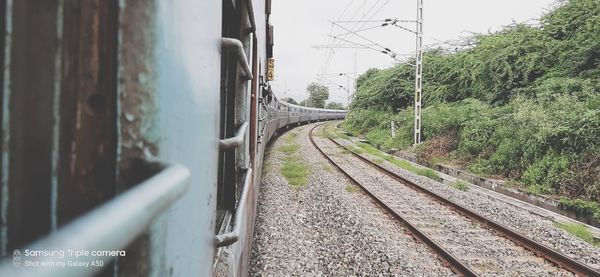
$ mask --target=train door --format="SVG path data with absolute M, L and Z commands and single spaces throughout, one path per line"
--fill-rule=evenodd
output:
M 223 0 L 221 70 L 221 108 L 220 121 L 221 127 L 219 149 L 218 174 L 217 213 L 215 228 L 217 253 L 218 261 L 214 270 L 216 275 L 236 275 L 238 269 L 237 264 L 246 264 L 243 253 L 248 252 L 250 248 L 243 238 L 247 226 L 241 227 L 253 223 L 248 221 L 247 212 L 249 207 L 253 206 L 253 200 L 248 205 L 246 200 L 253 198 L 253 175 L 252 164 L 256 141 L 254 136 L 256 129 L 255 114 L 257 77 L 256 79 L 257 43 L 251 1 L 237 1 Z

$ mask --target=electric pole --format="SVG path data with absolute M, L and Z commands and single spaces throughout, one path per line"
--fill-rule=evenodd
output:
M 423 32 L 422 28 L 423 22 L 423 0 L 417 0 L 417 9 L 416 32 L 416 45 L 415 68 L 415 92 L 414 115 L 414 144 L 415 146 L 421 142 L 421 117 L 422 95 L 422 46 Z

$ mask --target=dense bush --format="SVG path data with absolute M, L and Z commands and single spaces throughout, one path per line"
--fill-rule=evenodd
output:
M 511 178 L 533 193 L 557 194 L 596 200 L 600 198 L 600 0 L 570 0 L 542 17 L 540 26 L 535 27 L 517 24 L 494 34 L 478 35 L 472 38 L 475 46 L 453 53 L 440 50 L 428 51 L 424 56 L 424 102 L 422 127 L 425 145 L 416 149 L 429 154 L 420 156 L 443 155 L 466 162 L 466 167 L 476 173 L 487 175 L 500 175 Z M 344 126 L 356 133 L 360 133 L 382 149 L 406 148 L 412 145 L 414 76 L 414 68 L 407 64 L 400 64 L 391 68 L 369 70 L 357 79 L 357 92 Z M 393 120 L 398 127 L 396 139 L 391 137 L 390 124 Z

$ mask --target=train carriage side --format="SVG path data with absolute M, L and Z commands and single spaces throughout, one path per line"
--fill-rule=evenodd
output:
M 6 149 L 8 179 L 2 186 L 22 195 L 18 200 L 3 194 L 0 198 L 8 200 L 7 213 L 22 213 L 22 220 L 8 219 L 2 227 L 9 237 L 0 247 L 6 258 L 0 269 L 0 276 L 18 276 L 12 263 L 12 249 L 34 243 L 56 243 L 56 236 L 62 238 L 60 247 L 70 245 L 74 249 L 95 249 L 89 245 L 110 245 L 111 249 L 126 249 L 128 255 L 105 267 L 103 275 L 132 276 L 237 276 L 247 274 L 264 150 L 270 139 L 283 127 L 316 121 L 320 113 L 342 118 L 344 112 L 320 110 L 282 103 L 269 92 L 266 66 L 273 55 L 273 29 L 269 21 L 271 0 L 173 1 L 148 0 L 144 1 L 122 1 L 128 5 L 119 5 L 116 0 L 74 5 L 68 1 L 34 1 L 1 11 L 16 18 L 4 27 L 12 40 L 4 41 L 6 73 L 9 79 L 1 81 L 10 96 L 3 112 L 10 136 L 5 136 L 5 144 L 20 146 Z M 85 228 L 66 228 L 71 222 L 86 222 L 84 226 L 107 230 L 104 237 L 83 237 Z M 27 32 L 34 25 L 49 36 L 37 36 L 33 46 Z M 15 61 L 30 55 L 43 58 L 28 61 L 15 69 Z M 79 122 L 72 119 L 78 107 L 82 107 L 82 128 L 76 128 Z M 48 168 L 47 175 L 31 174 L 29 168 Z M 38 96 L 35 91 L 48 91 L 44 101 L 28 101 Z M 65 24 L 60 43 L 56 41 L 58 27 L 52 24 Z M 29 146 L 43 147 L 46 151 L 31 156 Z M 94 268 L 77 268 L 79 275 L 92 275 Z M 71 164 L 76 167 L 77 177 L 67 178 Z M 148 186 L 165 193 L 127 193 L 148 190 Z M 30 138 L 38 135 L 48 138 L 40 142 Z M 106 220 L 107 215 L 118 215 L 120 220 Z M 22 163 L 13 163 L 13 157 L 22 157 Z M 43 187 L 44 193 L 27 193 Z M 45 128 L 23 128 L 26 124 Z M 26 118 L 16 118 L 23 114 L 33 115 Z M 142 206 L 154 209 L 130 209 Z M 80 28 L 71 27 L 75 20 Z M 86 34 L 90 30 L 102 33 Z M 49 169 L 59 170 L 55 175 Z

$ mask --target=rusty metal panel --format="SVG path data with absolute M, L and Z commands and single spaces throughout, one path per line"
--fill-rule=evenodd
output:
M 158 152 L 157 139 L 153 133 L 155 126 L 156 107 L 155 90 L 156 75 L 154 58 L 155 52 L 155 32 L 154 28 L 156 13 L 156 1 L 134 0 L 120 1 L 118 30 L 120 39 L 117 48 L 119 62 L 118 66 L 117 127 L 119 136 L 117 143 L 117 191 L 123 191 L 146 178 L 150 174 L 144 166 L 143 160 L 156 156 Z M 146 232 L 127 248 L 128 255 L 118 260 L 118 274 L 124 276 L 146 276 L 150 274 L 152 261 L 151 234 Z
M 117 5 L 116 0 L 90 0 L 86 1 L 64 1 L 63 20 L 62 82 L 60 100 L 60 127 L 58 195 L 58 224 L 62 225 L 115 195 L 116 127 L 116 40 Z
M 112 196 L 115 153 L 114 140 L 116 136 L 114 125 L 114 93 L 116 56 L 113 47 L 116 42 L 115 17 L 110 14 L 116 12 L 116 1 L 75 1 L 59 0 L 37 1 L 32 0 L 14 1 L 2 1 L 3 29 L 3 62 L 5 70 L 2 76 L 2 124 L 3 128 L 2 161 L 2 253 L 39 238 L 62 224 L 87 211 Z

